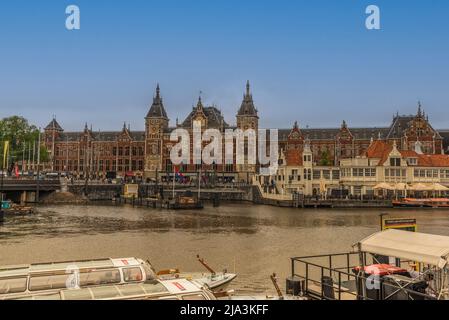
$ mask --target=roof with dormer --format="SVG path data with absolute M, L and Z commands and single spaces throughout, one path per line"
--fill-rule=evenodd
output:
M 202 103 L 201 96 L 198 102 L 196 108 L 194 107 L 191 112 L 187 117 L 182 123 L 179 127 L 186 128 L 191 128 L 193 119 L 199 114 L 204 115 L 207 120 L 207 124 L 208 128 L 213 128 L 217 129 L 224 128 L 229 128 L 229 126 L 226 122 L 222 113 L 216 106 L 204 107 Z
M 418 161 L 416 166 L 427 167 L 449 167 L 449 155 L 422 154 L 419 153 L 414 150 L 398 150 L 402 158 L 416 158 Z M 379 165 L 383 165 L 388 159 L 395 146 L 391 144 L 381 140 L 373 141 L 366 151 L 365 156 L 369 158 L 379 159 Z

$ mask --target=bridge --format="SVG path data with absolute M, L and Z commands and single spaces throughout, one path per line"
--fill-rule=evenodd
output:
M 15 179 L 5 178 L 1 184 L 0 191 L 6 194 L 6 199 L 11 199 L 17 202 L 35 202 L 38 200 L 41 193 L 45 194 L 53 192 L 61 189 L 61 184 L 59 180 L 50 180 L 22 179 Z

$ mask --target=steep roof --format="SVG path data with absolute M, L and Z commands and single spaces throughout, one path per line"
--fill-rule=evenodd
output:
M 303 163 L 302 151 L 299 149 L 294 148 L 296 149 L 288 149 L 285 151 L 285 155 L 286 161 L 287 166 L 301 166 L 304 164 Z
M 302 135 L 312 140 L 335 140 L 340 132 L 341 132 L 341 128 L 315 128 L 311 129 L 307 128 L 305 129 L 301 129 Z M 378 138 L 379 136 L 384 139 L 388 132 L 388 128 L 349 128 L 349 129 L 355 140 L 369 140 L 372 138 Z M 279 129 L 279 139 L 282 141 L 286 141 L 291 132 L 291 129 Z
M 114 142 L 122 135 L 123 131 L 114 131 L 96 132 L 90 131 L 93 140 L 97 141 L 106 142 Z M 84 134 L 84 132 L 65 132 L 59 136 L 58 140 L 63 142 L 65 141 L 74 142 L 79 141 Z M 145 131 L 129 131 L 131 138 L 135 141 L 145 141 Z
M 163 118 L 168 119 L 168 117 L 164 107 L 162 98 L 160 95 L 160 88 L 158 83 L 156 90 L 156 95 L 153 99 L 153 103 L 146 117 L 147 118 Z
M 53 118 L 51 122 L 45 127 L 45 130 L 50 130 L 63 131 L 62 127 L 59 124 L 56 119 L 57 118 Z
M 400 153 L 402 158 L 415 158 L 418 159 L 417 166 L 426 167 L 449 167 L 449 155 L 420 154 L 413 150 L 398 150 Z M 392 145 L 381 140 L 377 140 L 372 143 L 366 151 L 365 154 L 368 158 L 380 159 L 379 164 L 381 165 L 385 163 L 393 149 Z
M 202 107 L 202 105 L 201 104 L 201 109 L 205 116 L 206 116 L 209 129 L 210 128 L 215 128 L 219 129 L 223 126 L 225 128 L 229 128 L 229 126 L 224 119 L 224 117 L 220 110 L 214 106 L 208 107 Z M 192 120 L 197 113 L 198 109 L 198 107 L 194 108 L 184 121 L 182 122 L 181 127 L 186 128 L 191 128 L 192 126 Z
M 237 116 L 253 116 L 258 117 L 258 112 L 254 104 L 252 95 L 250 91 L 250 85 L 248 80 L 246 87 L 246 92 L 244 95 L 242 103 L 240 108 L 237 114 Z

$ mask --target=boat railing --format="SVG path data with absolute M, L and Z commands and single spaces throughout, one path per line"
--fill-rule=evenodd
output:
M 397 282 L 393 284 L 379 281 L 379 279 L 371 276 L 366 276 L 361 273 L 354 273 L 353 269 L 359 266 L 358 262 L 360 257 L 358 252 L 345 253 L 299 257 L 291 258 L 291 275 L 293 279 L 299 279 L 301 284 L 301 294 L 312 299 L 323 300 L 388 300 L 399 293 L 401 293 L 409 300 L 436 300 L 435 297 L 410 289 L 410 284 L 402 285 Z M 362 253 L 366 265 L 375 264 L 374 258 L 369 255 Z M 373 289 L 377 290 L 377 294 L 373 294 Z

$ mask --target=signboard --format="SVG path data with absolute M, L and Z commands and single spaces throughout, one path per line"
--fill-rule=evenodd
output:
M 127 197 L 133 197 L 137 198 L 138 196 L 138 187 L 140 187 L 136 184 L 126 184 L 125 187 L 124 192 L 124 196 Z
M 398 218 L 396 219 L 384 219 L 382 225 L 382 230 L 394 229 L 398 230 L 414 232 L 417 232 L 417 220 L 415 219 L 404 219 Z

